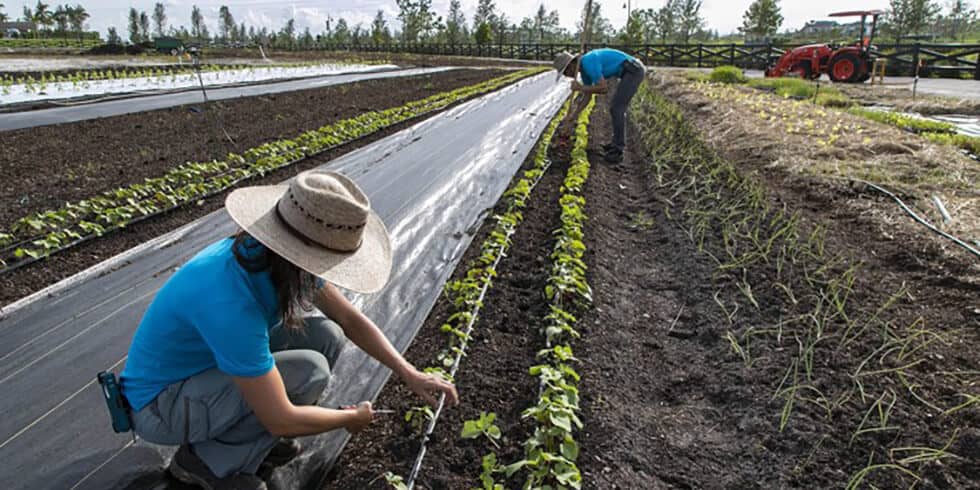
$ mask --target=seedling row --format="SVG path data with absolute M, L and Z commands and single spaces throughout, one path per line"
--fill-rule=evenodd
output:
M 526 70 L 491 79 L 485 82 L 438 94 L 391 109 L 369 112 L 304 133 L 296 138 L 268 143 L 239 154 L 232 153 L 222 160 L 182 164 L 157 178 L 102 193 L 89 199 L 67 203 L 62 207 L 24 217 L 14 222 L 8 230 L 0 230 L 0 273 L 6 272 L 139 221 L 212 196 L 245 181 L 291 165 L 333 148 L 349 143 L 384 129 L 443 109 L 459 101 L 490 92 L 539 72 L 539 70 Z

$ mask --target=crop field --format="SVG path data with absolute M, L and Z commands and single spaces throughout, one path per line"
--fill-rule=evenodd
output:
M 411 332 L 385 332 L 404 340 L 407 360 L 457 384 L 461 406 L 425 405 L 399 380 L 378 381 L 374 406 L 390 412 L 328 453 L 312 451 L 286 470 L 262 470 L 273 488 L 282 487 L 283 475 L 311 475 L 302 488 L 346 489 L 877 488 L 980 488 L 980 148 L 978 138 L 958 133 L 955 125 L 909 115 L 910 107 L 868 108 L 852 90 L 786 81 L 652 71 L 630 105 L 626 161 L 607 164 L 600 146 L 611 140 L 610 95 L 590 96 L 577 119 L 568 115 L 579 100 L 551 83 L 554 73 L 539 68 L 485 67 L 336 85 L 0 132 L 0 304 L 43 313 L 46 298 L 60 301 L 74 294 L 70 280 L 54 293 L 45 289 L 67 278 L 120 275 L 126 284 L 130 259 L 106 260 L 137 247 L 183 248 L 197 237 L 152 241 L 196 222 L 212 223 L 226 193 L 239 186 L 283 182 L 301 171 L 348 158 L 379 188 L 441 178 L 437 165 L 458 169 L 459 189 L 473 188 L 474 205 L 458 195 L 436 207 L 448 216 L 462 208 L 480 218 L 437 240 L 463 243 L 437 260 L 401 250 L 411 260 L 433 260 L 408 288 L 425 294 L 426 281 L 443 273 Z M 80 90 L 87 84 L 188 77 L 180 68 L 138 68 L 0 78 L 0 93 Z M 519 141 L 531 150 L 501 150 L 513 157 L 496 195 L 466 167 L 448 166 Z M 98 468 L 73 477 L 77 487 L 131 446 L 157 457 L 168 453 L 128 440 L 99 454 Z M 38 346 L 64 335 L 59 350 L 79 336 L 69 318 L 39 335 Z M 11 437 L 0 437 L 0 450 L 84 390 L 71 385 L 69 396 Z M 133 315 L 148 293 L 137 300 L 115 292 L 104 303 Z M 383 162 L 418 155 L 411 179 Z M 475 120 L 488 134 L 468 135 L 466 149 L 451 145 Z M 161 468 L 142 468 L 134 483 L 165 481 Z M 153 259 L 148 267 L 163 277 L 179 265 Z M 376 308 L 413 308 L 413 298 L 400 296 Z M 495 126 L 482 120 L 491 108 L 512 115 Z M 306 61 L 285 63 L 279 69 L 307 70 L 327 65 Z M 3 360 L 35 347 L 32 340 L 0 354 Z M 410 213 L 411 205 L 378 197 L 398 213 Z M 390 226 L 400 247 L 412 226 Z M 108 331 L 100 318 L 80 332 Z M 40 307 L 18 303 L 39 290 Z M 0 370 L 0 391 L 16 376 Z M 540 106 L 519 98 L 538 90 Z

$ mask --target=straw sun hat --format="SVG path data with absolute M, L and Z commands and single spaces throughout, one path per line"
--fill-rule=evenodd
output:
M 300 174 L 288 184 L 240 188 L 231 193 L 226 200 L 226 208 L 231 217 L 242 229 L 268 248 L 298 267 L 339 287 L 362 293 L 373 293 L 383 288 L 390 275 L 392 260 L 390 239 L 382 220 L 371 209 L 368 198 L 352 180 L 333 172 L 311 171 Z
M 562 51 L 557 54 L 553 63 L 553 68 L 557 71 L 557 75 L 556 80 L 560 80 L 568 66 L 574 61 L 575 57 L 576 56 L 566 51 Z

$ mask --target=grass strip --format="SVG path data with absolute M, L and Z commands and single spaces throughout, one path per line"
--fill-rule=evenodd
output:
M 537 74 L 542 70 L 526 70 L 505 75 L 477 84 L 438 94 L 391 109 L 367 112 L 353 118 L 342 120 L 302 134 L 295 138 L 267 143 L 239 154 L 232 153 L 222 160 L 184 164 L 168 171 L 165 175 L 103 193 L 90 199 L 67 203 L 60 208 L 30 215 L 15 222 L 8 231 L 0 230 L 0 274 L 76 245 L 86 240 L 104 235 L 139 220 L 158 215 L 224 191 L 252 178 L 262 176 L 328 150 L 349 143 L 387 128 L 443 109 L 457 102 L 495 90 L 524 78 Z

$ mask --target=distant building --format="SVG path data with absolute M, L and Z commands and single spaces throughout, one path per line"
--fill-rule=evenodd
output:
M 811 21 L 806 23 L 800 31 L 801 34 L 808 35 L 812 35 L 830 32 L 841 27 L 839 23 L 835 21 Z
M 0 37 L 20 37 L 31 31 L 35 30 L 35 25 L 31 22 L 0 22 Z

